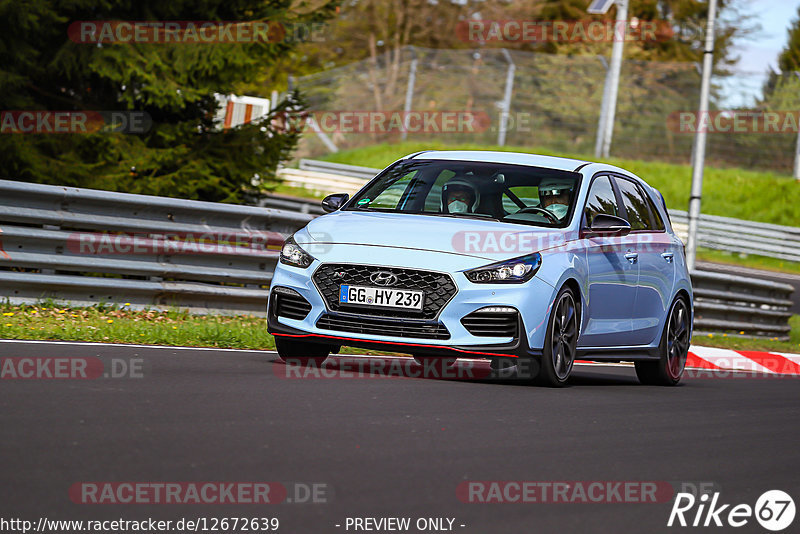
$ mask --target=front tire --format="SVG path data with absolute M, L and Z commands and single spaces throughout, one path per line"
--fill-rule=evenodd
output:
M 567 383 L 573 367 L 575 359 L 579 328 L 578 321 L 578 311 L 575 296 L 569 287 L 563 287 L 555 299 L 548 325 L 539 371 L 535 379 L 537 384 L 553 387 L 562 387 Z
M 331 351 L 331 347 L 327 345 L 306 342 L 283 338 L 276 336 L 275 341 L 276 349 L 279 355 L 287 364 L 294 365 L 301 365 L 305 366 L 312 365 L 318 367 L 326 360 Z
M 686 301 L 683 297 L 678 297 L 672 304 L 659 346 L 660 357 L 658 361 L 635 362 L 635 367 L 637 376 L 642 384 L 650 385 L 675 386 L 680 382 L 685 367 L 690 341 L 689 337 L 691 316 Z

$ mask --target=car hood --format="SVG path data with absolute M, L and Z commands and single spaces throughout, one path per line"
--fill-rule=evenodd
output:
M 414 249 L 476 257 L 491 260 L 498 260 L 532 253 L 564 244 L 567 240 L 568 230 L 537 227 L 496 221 L 412 214 L 368 212 L 339 211 L 312 220 L 303 231 L 296 236 L 298 243 L 341 244 Z

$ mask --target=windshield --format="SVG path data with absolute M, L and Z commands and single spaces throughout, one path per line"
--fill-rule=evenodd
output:
M 566 227 L 573 211 L 580 175 L 573 172 L 519 165 L 479 162 L 432 160 L 406 160 L 397 163 L 385 171 L 372 183 L 349 202 L 345 210 L 392 212 L 440 216 L 498 220 L 506 222 L 551 227 Z

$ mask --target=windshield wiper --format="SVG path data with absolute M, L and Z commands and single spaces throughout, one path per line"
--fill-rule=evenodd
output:
M 419 213 L 437 216 L 452 217 L 459 217 L 470 218 L 478 220 L 489 220 L 500 221 L 503 219 L 487 214 L 465 213 L 450 213 L 428 212 L 421 212 Z

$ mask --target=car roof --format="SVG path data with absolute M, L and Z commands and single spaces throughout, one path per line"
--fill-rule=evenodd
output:
M 533 166 L 574 172 L 581 167 L 592 162 L 574 159 L 514 152 L 490 151 L 471 150 L 445 151 L 431 150 L 410 155 L 403 159 L 452 160 L 499 163 Z

